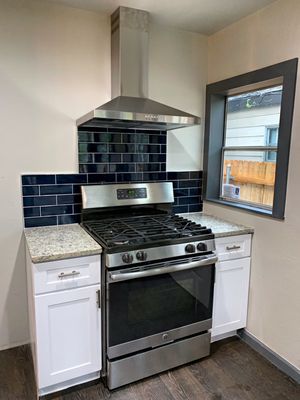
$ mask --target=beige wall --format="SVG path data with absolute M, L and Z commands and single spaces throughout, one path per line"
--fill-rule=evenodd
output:
M 149 96 L 154 99 L 174 107 L 179 108 L 198 116 L 204 117 L 205 97 L 205 90 L 207 79 L 207 37 L 196 33 L 179 31 L 156 26 L 151 28 L 150 37 L 150 68 L 149 75 L 150 85 Z M 168 171 L 189 171 L 202 169 L 202 146 L 204 123 L 199 126 L 175 130 L 168 133 L 167 139 L 168 139 L 167 167 Z
M 0 255 L 0 349 L 28 341 L 26 293 L 22 212 L 21 203 L 20 173 L 30 173 L 77 172 L 77 138 L 74 120 L 86 112 L 110 99 L 110 24 L 108 16 L 50 4 L 46 2 L 26 0 L 0 0 L 0 104 L 1 136 L 0 159 Z M 150 94 L 155 99 L 197 114 L 203 109 L 207 53 L 206 54 L 207 39 L 201 35 L 164 29 L 157 27 L 151 31 L 150 54 Z M 181 168 L 183 158 L 186 169 L 199 169 L 200 130 L 170 141 L 170 146 L 175 146 L 181 158 L 171 160 L 169 168 Z M 198 71 L 203 72 L 202 78 Z
M 300 212 L 299 203 L 300 189 L 299 185 L 300 177 L 300 81 L 298 77 L 294 115 L 289 170 L 286 212 L 286 220 L 282 222 L 237 211 L 224 207 L 205 204 L 205 211 L 255 228 L 253 247 L 253 256 L 250 287 L 250 301 L 247 330 L 269 347 L 296 367 L 300 368 L 300 292 L 299 288 L 300 278 L 299 246 L 300 232 Z M 217 33 L 209 38 L 209 52 L 208 75 L 209 82 L 213 82 L 296 57 L 300 57 L 300 2 L 296 0 L 280 0 L 261 11 L 238 22 Z

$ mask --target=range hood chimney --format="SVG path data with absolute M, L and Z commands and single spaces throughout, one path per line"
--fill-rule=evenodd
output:
M 148 49 L 149 35 L 149 12 L 125 7 L 119 7 L 111 16 L 111 76 L 112 100 L 90 112 L 77 120 L 77 126 L 84 127 L 115 127 L 140 129 L 171 130 L 200 124 L 200 118 L 149 99 L 148 94 L 148 61 L 149 53 Z

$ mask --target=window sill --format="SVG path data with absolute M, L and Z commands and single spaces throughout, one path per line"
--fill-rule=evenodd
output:
M 207 198 L 203 200 L 210 203 L 214 203 L 225 206 L 230 206 L 228 207 L 234 208 L 240 211 L 244 211 L 262 216 L 264 216 L 269 217 L 273 219 L 284 220 L 284 217 L 277 217 L 273 216 L 272 211 L 257 207 L 239 203 L 235 203 L 228 201 L 220 199 Z

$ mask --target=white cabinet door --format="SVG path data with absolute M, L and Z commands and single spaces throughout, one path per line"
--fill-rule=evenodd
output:
M 97 292 L 101 285 L 92 285 L 94 286 L 80 288 L 47 294 L 35 296 L 37 343 L 38 385 L 42 388 L 82 376 L 97 371 L 101 370 L 101 318 Z
M 228 261 L 218 262 L 216 265 L 216 275 L 214 292 L 213 313 L 212 336 L 220 335 L 246 326 L 248 299 L 249 284 L 250 264 L 250 257 Z

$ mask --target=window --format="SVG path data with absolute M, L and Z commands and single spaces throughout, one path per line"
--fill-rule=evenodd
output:
M 284 215 L 290 141 L 298 58 L 222 81 L 207 85 L 205 136 L 204 163 L 204 200 L 215 202 L 282 219 Z
M 224 140 L 222 151 L 221 190 L 221 198 L 228 201 L 250 204 L 267 209 L 271 209 L 273 202 L 275 177 L 278 129 L 269 125 L 271 124 L 279 125 L 282 93 L 282 85 L 244 93 L 227 97 L 226 102 Z

